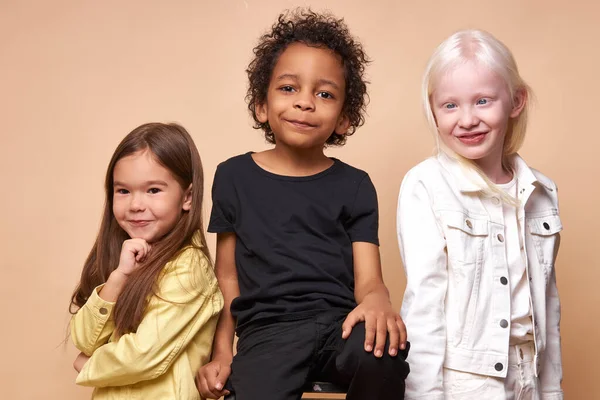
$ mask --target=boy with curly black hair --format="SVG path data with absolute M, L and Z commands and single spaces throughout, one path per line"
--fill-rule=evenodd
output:
M 403 322 L 392 306 L 382 278 L 378 243 L 378 207 L 375 189 L 367 173 L 324 154 L 324 147 L 344 144 L 347 137 L 363 124 L 366 99 L 365 65 L 368 61 L 360 43 L 351 36 L 343 20 L 301 9 L 280 15 L 270 32 L 262 36 L 247 71 L 250 83 L 246 99 L 257 129 L 262 129 L 273 149 L 234 157 L 218 165 L 213 186 L 213 207 L 208 231 L 217 233 L 216 273 L 226 302 L 214 338 L 212 362 L 200 369 L 197 382 L 200 393 L 209 399 L 235 392 L 236 400 L 298 400 L 307 381 L 324 380 L 348 387 L 347 400 L 390 400 L 403 398 L 405 377 L 408 373 L 406 332 Z M 236 356 L 232 352 L 234 329 L 239 337 Z

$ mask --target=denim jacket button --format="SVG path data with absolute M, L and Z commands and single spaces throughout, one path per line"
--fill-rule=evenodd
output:
M 100 308 L 98 309 L 100 310 L 98 310 L 101 315 L 105 315 L 109 312 L 108 311 L 106 308 L 102 307 Z
M 496 363 L 494 367 L 496 371 L 502 371 L 503 369 L 503 364 L 501 363 Z
M 502 285 L 507 285 L 508 281 L 506 277 L 502 277 L 501 276 L 500 281 Z
M 472 222 L 470 220 L 466 220 L 466 222 L 465 222 L 467 227 L 470 229 L 472 229 Z
M 545 223 L 544 221 L 543 226 L 546 230 L 549 230 L 550 229 L 550 225 L 546 222 Z
M 499 205 L 500 203 L 500 199 L 497 197 L 493 197 L 492 199 L 492 203 L 495 205 Z
M 503 328 L 507 328 L 508 326 L 509 325 L 507 320 L 503 319 L 500 322 L 500 326 Z
M 498 241 L 500 242 L 504 242 L 504 238 L 502 234 L 498 234 L 497 237 Z

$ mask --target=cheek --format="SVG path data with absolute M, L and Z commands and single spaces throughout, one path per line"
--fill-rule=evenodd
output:
M 114 216 L 118 219 L 122 218 L 124 208 L 120 201 L 113 201 L 112 211 L 113 211 Z
M 439 133 L 443 136 L 450 135 L 452 132 L 453 128 L 456 124 L 455 125 L 454 118 L 450 115 L 436 115 L 436 120 Z

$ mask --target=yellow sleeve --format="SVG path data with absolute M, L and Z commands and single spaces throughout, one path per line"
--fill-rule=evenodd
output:
M 77 312 L 72 318 L 70 324 L 71 337 L 75 347 L 88 356 L 91 356 L 93 352 L 101 346 L 107 343 L 115 328 L 114 321 L 112 317 L 113 310 L 115 303 L 103 300 L 98 293 L 104 285 L 101 285 L 95 288 L 87 301 Z
M 219 313 L 222 307 L 222 298 L 211 264 L 198 249 L 188 248 L 175 260 L 167 264 L 158 282 L 158 294 L 151 297 L 143 319 L 136 332 L 123 335 L 115 341 L 102 346 L 96 350 L 80 372 L 76 380 L 77 384 L 97 387 L 130 385 L 142 381 L 154 379 L 166 372 L 173 362 L 205 324 L 215 315 Z

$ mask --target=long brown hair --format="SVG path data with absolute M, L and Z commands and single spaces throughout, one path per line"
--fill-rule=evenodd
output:
M 95 287 L 106 282 L 111 274 L 118 266 L 122 243 L 130 237 L 118 224 L 113 213 L 113 176 L 115 165 L 120 159 L 146 149 L 151 151 L 156 161 L 169 170 L 185 191 L 192 184 L 192 204 L 189 211 L 183 211 L 182 216 L 170 232 L 153 244 L 150 254 L 140 267 L 131 275 L 117 300 L 114 310 L 115 329 L 118 335 L 136 331 L 143 317 L 149 296 L 155 292 L 155 285 L 165 265 L 177 256 L 184 247 L 193 245 L 192 238 L 195 234 L 199 235 L 202 246 L 200 250 L 210 259 L 203 230 L 202 214 L 203 194 L 203 171 L 200 156 L 191 136 L 182 126 L 176 124 L 148 123 L 138 127 L 126 136 L 118 146 L 110 160 L 105 179 L 105 204 L 101 225 L 96 241 L 85 262 L 79 283 L 71 298 L 70 312 L 73 314 L 85 304 Z

